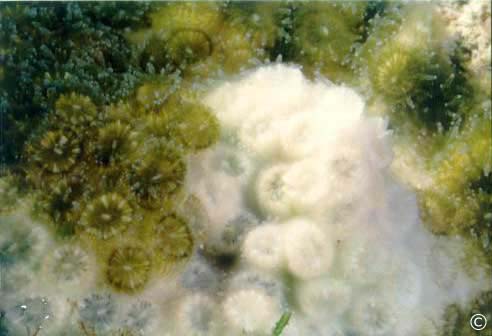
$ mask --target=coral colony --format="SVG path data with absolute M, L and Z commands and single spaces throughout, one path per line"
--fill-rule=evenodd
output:
M 441 3 L 373 1 L 341 2 L 258 2 L 12 3 L 0 5 L 1 154 L 0 199 L 0 336 L 280 336 L 421 336 L 476 335 L 469 323 L 471 314 L 482 313 L 492 322 L 492 172 L 491 61 L 490 2 L 473 0 Z

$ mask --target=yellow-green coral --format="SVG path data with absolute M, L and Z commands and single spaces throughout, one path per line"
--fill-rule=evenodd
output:
M 56 131 L 47 131 L 39 141 L 28 146 L 27 154 L 30 161 L 34 162 L 44 170 L 51 173 L 58 173 L 65 172 L 74 166 L 78 157 L 81 152 L 79 142 L 75 134 L 70 132 Z
M 182 187 L 184 180 L 186 171 L 186 167 L 180 151 L 170 146 L 162 145 L 152 147 L 148 153 L 144 153 L 142 157 L 136 159 L 131 169 L 129 176 L 129 182 L 131 190 L 135 195 L 139 204 L 144 207 L 152 208 L 159 207 L 162 200 L 177 193 Z
M 128 202 L 123 196 L 117 193 L 108 193 L 100 196 L 88 204 L 83 213 L 80 223 L 84 230 L 90 234 L 102 239 L 108 239 L 125 230 L 132 221 L 132 215 L 133 211 Z
M 85 96 L 74 93 L 69 94 L 71 95 L 61 95 L 55 105 L 55 115 L 62 123 L 74 128 L 76 130 L 80 130 L 81 127 L 89 127 L 96 126 L 102 117 L 90 98 Z
M 213 50 L 213 44 L 211 38 L 203 31 L 199 29 L 194 29 L 185 28 L 174 31 L 173 34 L 168 39 L 166 45 L 166 51 L 170 61 L 172 64 L 183 65 L 195 63 L 211 55 Z
M 112 287 L 118 290 L 130 293 L 142 289 L 149 280 L 151 272 L 152 266 L 151 258 L 147 252 L 142 248 L 130 246 L 123 246 L 115 249 L 111 254 L 107 262 L 107 280 Z
M 109 124 L 99 129 L 96 141 L 92 146 L 93 155 L 97 164 L 104 166 L 117 164 L 124 160 L 135 146 L 135 134 L 129 125 L 125 124 L 118 120 L 118 121 Z
M 299 59 L 311 74 L 318 71 L 332 80 L 346 80 L 350 70 L 353 52 L 353 47 L 360 37 L 359 25 L 362 25 L 366 3 L 360 2 L 351 4 L 337 3 L 300 4 L 295 17 L 294 23 L 293 41 L 296 46 Z
M 217 119 L 208 108 L 203 105 L 197 104 L 185 104 L 179 107 L 179 111 L 175 111 L 174 115 L 172 135 L 186 148 L 194 151 L 206 148 L 212 145 L 218 140 L 220 133 L 220 127 Z
M 58 232 L 63 235 L 69 235 L 74 233 L 75 226 L 79 219 L 80 219 L 82 198 L 85 191 L 83 178 L 77 175 L 73 175 L 64 178 L 55 184 L 50 192 L 43 196 L 42 206 L 43 208 L 54 222 Z
M 193 247 L 193 240 L 191 232 L 185 220 L 181 217 L 175 214 L 171 214 L 164 217 L 160 222 L 155 225 L 155 247 L 166 261 L 178 261 L 191 255 Z
M 421 200 L 424 213 L 433 229 L 440 232 L 455 233 L 461 233 L 465 230 L 475 225 L 481 225 L 484 219 L 480 218 L 482 204 L 487 202 L 486 193 L 473 186 L 473 181 L 477 181 L 483 176 L 491 175 L 492 149 L 492 128 L 490 115 L 479 111 L 477 115 L 469 119 L 459 137 L 451 138 L 434 160 L 429 168 L 433 177 L 433 184 L 426 189 Z

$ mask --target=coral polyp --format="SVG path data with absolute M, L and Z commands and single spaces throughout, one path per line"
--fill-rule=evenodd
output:
M 108 239 L 125 230 L 132 221 L 132 215 L 133 211 L 127 200 L 121 195 L 117 193 L 107 193 L 97 198 L 88 204 L 83 213 L 80 223 L 83 229 L 90 234 L 102 239 Z
M 177 314 L 177 318 L 179 325 L 180 332 L 184 335 L 197 336 L 218 335 L 217 303 L 210 297 L 202 294 L 191 294 L 183 299 L 178 308 Z
M 414 58 L 403 50 L 395 50 L 391 49 L 385 52 L 385 57 L 381 57 L 381 61 L 376 65 L 370 67 L 372 81 L 373 81 L 374 88 L 388 97 L 394 99 L 400 99 L 411 92 L 414 85 L 414 83 L 408 79 L 417 68 L 418 59 Z
M 57 101 L 55 105 L 55 116 L 60 119 L 62 123 L 68 126 L 74 130 L 80 130 L 80 127 L 86 128 L 98 125 L 101 120 L 98 110 L 89 97 L 73 93 L 69 94 L 71 95 L 62 95 Z
M 242 246 L 243 256 L 247 262 L 259 267 L 271 270 L 278 270 L 282 265 L 285 257 L 282 242 L 282 228 L 278 225 L 266 223 L 259 226 L 250 231 L 245 238 Z
M 25 215 L 4 215 L 0 217 L 0 230 L 5 233 L 0 236 L 0 264 L 1 268 L 6 269 L 13 267 L 19 263 L 28 264 L 37 261 L 40 255 L 44 250 L 49 240 L 49 238 L 43 228 L 35 226 L 31 219 Z
M 28 146 L 27 152 L 31 161 L 36 164 L 49 173 L 58 173 L 65 172 L 72 168 L 76 162 L 77 158 L 81 152 L 79 143 L 74 134 L 70 132 L 56 131 L 49 131 L 43 135 L 43 136 L 38 143 L 34 143 Z
M 113 165 L 122 162 L 135 146 L 135 133 L 132 131 L 130 126 L 125 124 L 118 120 L 105 126 L 99 130 L 96 142 L 93 146 L 94 157 L 97 164 L 104 166 Z
M 55 224 L 57 231 L 63 235 L 70 235 L 74 233 L 75 226 L 80 218 L 81 212 L 81 205 L 84 194 L 86 190 L 84 187 L 84 179 L 80 176 L 75 174 L 64 178 L 53 186 L 53 188 L 51 192 L 43 198 L 41 205 Z
M 365 297 L 361 298 L 351 312 L 351 316 L 355 330 L 369 336 L 378 336 L 390 334 L 393 327 L 398 323 L 397 319 L 398 317 L 397 310 L 391 307 L 391 303 L 383 297 L 381 297 L 374 295 L 366 295 Z
M 211 111 L 203 105 L 197 104 L 187 104 L 179 108 L 179 115 L 177 112 L 174 122 L 174 135 L 184 146 L 186 148 L 194 151 L 206 148 L 214 144 L 219 139 L 220 133 L 220 127 L 218 121 Z
M 276 166 L 263 170 L 257 181 L 257 193 L 260 205 L 266 213 L 271 213 L 276 216 L 284 217 L 292 213 L 290 205 L 283 201 L 286 195 L 285 175 L 288 169 L 288 165 L 276 165 Z
M 155 247 L 166 261 L 179 261 L 190 256 L 193 249 L 193 238 L 186 221 L 182 218 L 175 214 L 171 214 L 162 218 L 160 222 L 155 225 Z
M 212 40 L 204 31 L 197 29 L 181 29 L 174 31 L 167 41 L 166 45 L 167 55 L 173 64 L 183 64 L 183 65 L 195 63 L 211 55 L 213 48 Z
M 224 318 L 230 327 L 230 334 L 237 334 L 243 331 L 249 334 L 265 334 L 272 330 L 276 319 L 280 314 L 280 307 L 276 301 L 259 290 L 249 289 L 244 289 L 229 294 L 224 301 L 222 306 Z
M 184 181 L 186 170 L 185 164 L 179 151 L 169 146 L 157 146 L 151 150 L 149 154 L 136 161 L 131 169 L 129 176 L 130 187 L 140 205 L 144 207 L 153 208 L 161 206 L 163 198 L 175 195 L 181 188 Z
M 83 329 L 89 328 L 96 331 L 107 330 L 108 326 L 113 322 L 116 312 L 116 304 L 111 294 L 95 293 L 83 299 L 79 306 L 79 314 Z
M 152 268 L 152 263 L 150 255 L 143 248 L 130 246 L 123 246 L 115 249 L 111 254 L 107 262 L 107 279 L 110 285 L 117 290 L 131 293 L 143 289 L 147 282 L 149 281 Z
M 46 257 L 45 265 L 46 271 L 49 275 L 54 277 L 57 281 L 74 283 L 74 281 L 78 280 L 80 281 L 82 276 L 89 271 L 91 267 L 94 267 L 87 252 L 83 250 L 80 246 L 67 244 L 55 250 Z

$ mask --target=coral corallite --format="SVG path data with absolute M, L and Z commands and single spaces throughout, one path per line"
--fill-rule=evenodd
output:
M 116 164 L 124 160 L 135 145 L 135 133 L 131 131 L 131 127 L 122 123 L 119 119 L 118 121 L 111 123 L 100 129 L 97 138 L 97 140 L 93 147 L 94 155 L 96 162 L 97 163 L 104 166 Z
M 123 246 L 115 249 L 111 254 L 107 262 L 107 279 L 110 285 L 117 290 L 125 292 L 133 292 L 142 289 L 149 280 L 152 268 L 151 256 L 143 248 L 128 246 Z
M 125 230 L 132 220 L 132 209 L 128 202 L 122 196 L 117 193 L 109 193 L 101 196 L 92 201 L 86 208 L 82 215 L 80 223 L 84 230 L 90 234 L 102 239 L 108 239 Z
M 166 261 L 178 261 L 191 255 L 193 248 L 193 238 L 189 227 L 184 219 L 174 214 L 166 216 L 155 226 L 155 247 Z
M 76 162 L 76 160 L 80 153 L 80 149 L 78 141 L 73 133 L 69 132 L 55 131 L 48 131 L 41 139 L 39 143 L 35 144 L 28 148 L 29 159 L 35 163 L 39 164 L 42 168 L 51 173 L 60 173 L 69 170 Z
M 153 208 L 161 206 L 162 200 L 167 197 L 175 195 L 180 190 L 185 178 L 186 167 L 180 152 L 177 150 L 168 146 L 157 146 L 157 148 L 150 151 L 148 155 L 135 162 L 130 172 L 129 181 L 131 189 L 137 198 L 137 202 L 142 206 L 148 208 Z

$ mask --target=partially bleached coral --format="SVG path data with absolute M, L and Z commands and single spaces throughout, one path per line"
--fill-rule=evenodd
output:
M 20 190 L 33 193 L 33 214 L 44 224 L 15 219 L 3 221 L 0 243 L 0 335 L 4 332 L 4 320 L 11 333 L 35 335 L 80 336 L 271 335 L 276 321 L 287 324 L 284 335 L 340 336 L 348 334 L 398 336 L 467 333 L 465 317 L 469 310 L 484 309 L 485 302 L 469 303 L 480 291 L 491 289 L 486 277 L 489 271 L 476 245 L 490 250 L 492 207 L 490 184 L 490 91 L 490 71 L 483 65 L 483 34 L 467 38 L 481 45 L 476 49 L 459 36 L 450 36 L 435 9 L 446 5 L 379 2 L 350 3 L 156 3 L 147 25 L 124 32 L 135 49 L 135 56 L 109 44 L 88 52 L 100 63 L 111 67 L 111 79 L 119 74 L 145 80 L 134 93 L 118 103 L 121 93 L 99 101 L 115 88 L 109 87 L 95 96 L 92 89 L 73 93 L 65 87 L 61 97 L 47 89 L 49 114 L 27 141 L 23 157 L 26 167 L 12 167 Z M 463 8 L 468 27 L 478 12 L 486 23 L 489 4 L 451 4 L 448 8 Z M 104 21 L 125 20 L 124 12 L 104 13 Z M 469 235 L 475 240 L 431 235 L 428 230 L 439 233 Z M 10 202 L 15 195 L 8 194 L 6 212 L 28 201 Z M 24 14 L 36 19 L 43 7 L 33 7 Z M 42 328 L 36 310 L 51 314 Z M 12 26 L 5 26 L 9 39 L 18 40 Z M 36 309 L 23 308 L 12 314 L 24 300 Z M 44 226 L 56 239 L 51 241 L 44 231 L 33 230 Z M 1 50 L 9 63 L 13 50 Z M 477 69 L 485 70 L 483 79 L 477 79 Z M 46 73 L 45 83 L 52 83 L 53 74 Z M 69 15 L 80 17 L 74 4 Z M 65 72 L 65 81 L 71 81 L 71 72 Z M 102 287 L 113 294 L 99 294 Z M 100 73 L 105 84 L 109 74 Z M 17 12 L 8 7 L 8 17 Z

